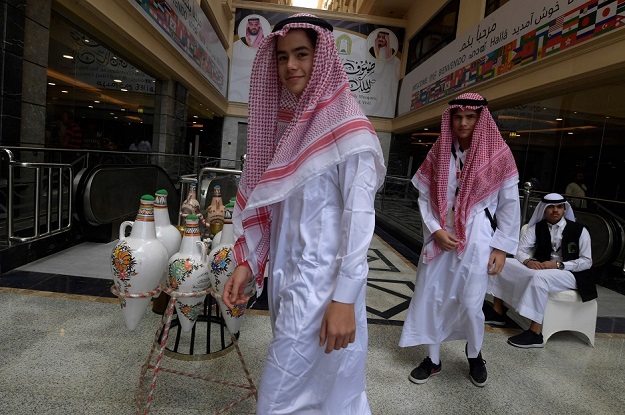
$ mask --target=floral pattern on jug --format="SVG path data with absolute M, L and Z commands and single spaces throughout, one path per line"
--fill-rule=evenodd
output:
M 170 262 L 169 269 L 169 284 L 172 289 L 178 289 L 179 285 L 192 275 L 194 271 L 204 267 L 204 263 L 197 263 L 191 258 L 177 258 Z
M 202 314 L 203 309 L 204 301 L 200 301 L 194 304 L 183 304 L 178 307 L 178 311 L 182 314 L 189 320 L 193 322 L 197 321 L 198 316 Z
M 116 289 L 122 292 L 126 292 L 131 287 L 130 280 L 131 277 L 137 275 L 135 268 L 136 262 L 132 255 L 132 251 L 125 241 L 121 241 L 114 249 L 112 255 L 112 268 Z M 119 297 L 120 303 L 122 308 L 126 306 L 125 297 Z
M 232 259 L 230 255 L 231 250 L 229 247 L 225 246 L 215 252 L 213 256 L 213 260 L 211 262 L 211 271 L 214 277 L 216 287 L 222 285 L 222 281 L 226 281 L 230 275 L 228 272 L 228 266 L 232 263 Z M 223 280 L 220 279 L 221 274 L 222 274 L 226 273 L 226 274 Z

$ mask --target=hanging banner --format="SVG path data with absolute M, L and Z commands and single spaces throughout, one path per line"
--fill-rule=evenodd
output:
M 215 31 L 197 2 L 193 0 L 129 0 L 144 16 L 151 24 L 162 32 L 164 37 L 207 79 L 225 98 L 227 92 L 227 79 L 228 57 L 226 52 L 218 38 Z
M 512 0 L 507 3 L 404 77 L 400 91 L 398 103 L 398 114 L 402 115 L 477 83 L 492 79 L 502 74 L 557 53 L 601 35 L 625 27 L 625 0 Z
M 334 34 L 337 49 L 345 67 L 349 81 L 350 89 L 367 116 L 394 118 L 400 72 L 401 54 L 404 32 L 404 28 L 384 27 L 377 25 L 327 19 L 334 27 Z M 235 33 L 232 51 L 232 61 L 228 97 L 229 101 L 248 103 L 251 69 L 256 53 L 256 49 L 264 37 L 271 32 L 273 25 L 291 15 L 285 13 L 237 9 L 235 19 Z

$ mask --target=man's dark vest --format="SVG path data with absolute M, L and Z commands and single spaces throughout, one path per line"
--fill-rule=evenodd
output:
M 574 260 L 579 258 L 579 239 L 584 228 L 582 225 L 572 221 L 566 220 L 566 225 L 563 231 L 562 238 L 561 249 L 563 261 L 567 261 Z M 546 220 L 542 220 L 535 225 L 536 241 L 536 250 L 534 256 L 537 260 L 542 262 L 551 260 L 551 253 L 552 249 L 551 242 L 551 237 Z M 591 269 L 577 272 L 572 272 L 575 278 L 578 292 L 584 302 L 597 298 L 597 294 L 596 287 Z

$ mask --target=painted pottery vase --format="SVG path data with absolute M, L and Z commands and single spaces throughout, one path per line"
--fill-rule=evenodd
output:
M 115 287 L 123 294 L 133 294 L 146 293 L 156 289 L 167 265 L 168 256 L 166 247 L 157 239 L 154 218 L 154 197 L 150 195 L 143 195 L 140 201 L 140 205 L 135 221 L 125 221 L 120 225 L 118 242 L 112 250 L 111 259 L 111 267 Z M 127 327 L 131 331 L 137 328 L 151 301 L 151 296 L 132 298 L 119 296 L 123 316 Z M 128 226 L 132 227 L 130 235 L 126 238 L 125 231 Z
M 197 182 L 193 182 L 189 184 L 189 190 L 186 199 L 183 201 L 179 215 L 184 219 L 190 214 L 198 215 L 200 212 L 200 205 L 197 199 Z
M 163 243 L 167 250 L 169 258 L 179 250 L 182 237 L 182 234 L 178 228 L 171 224 L 168 208 L 167 200 L 168 192 L 164 189 L 160 189 L 155 193 L 154 218 L 157 238 Z M 165 311 L 170 298 L 168 294 L 163 292 L 153 300 L 152 311 L 162 315 Z M 163 274 L 160 283 L 164 283 L 167 281 L 168 267 L 164 267 Z
M 226 325 L 231 334 L 238 333 L 241 325 L 244 312 L 248 304 L 239 305 L 230 309 L 226 306 L 221 297 L 226 282 L 236 267 L 234 259 L 234 243 L 232 219 L 232 212 L 234 207 L 234 203 L 229 203 L 226 207 L 225 212 L 223 230 L 214 238 L 220 238 L 217 245 L 213 239 L 213 248 L 208 256 L 208 259 L 210 268 L 209 273 L 213 289 L 220 295 L 215 297 Z M 249 295 L 253 294 L 254 280 L 252 279 L 244 291 Z
M 235 202 L 236 198 L 234 196 L 225 207 L 224 214 L 224 222 L 226 219 L 231 226 L 231 224 L 233 211 L 234 210 Z M 220 231 L 215 234 L 212 240 L 212 246 L 215 247 L 220 244 L 221 240 L 222 232 Z
M 185 232 L 178 252 L 170 257 L 168 269 L 168 284 L 174 290 L 181 292 L 195 292 L 205 290 L 211 286 L 208 272 L 207 251 L 205 243 L 201 241 L 199 227 L 199 217 L 190 213 L 185 222 Z M 183 332 L 190 332 L 202 311 L 206 295 L 195 297 L 179 297 L 175 305 L 179 321 Z
M 213 195 L 211 203 L 208 207 L 206 217 L 209 225 L 211 237 L 215 235 L 222 230 L 225 212 L 225 207 L 224 207 L 221 195 L 221 186 L 215 184 L 213 191 Z
M 165 246 L 170 257 L 179 250 L 182 238 L 182 236 L 178 228 L 171 224 L 168 208 L 167 201 L 168 192 L 162 188 L 155 193 L 154 215 L 154 219 L 156 230 L 156 236 Z

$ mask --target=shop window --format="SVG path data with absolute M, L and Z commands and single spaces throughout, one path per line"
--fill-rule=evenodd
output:
M 486 2 L 485 13 L 485 17 L 491 14 L 499 8 L 510 1 L 511 0 L 487 0 Z
M 504 139 L 510 147 L 516 161 L 520 179 L 519 187 L 529 181 L 533 183 L 535 190 L 545 193 L 555 192 L 565 193 L 566 187 L 578 173 L 583 173 L 588 197 L 598 199 L 587 205 L 591 208 L 608 210 L 614 214 L 625 218 L 625 159 L 623 155 L 625 127 L 625 82 L 617 82 L 560 95 L 550 96 L 516 106 L 492 111 L 493 116 Z M 440 133 L 440 120 L 414 131 L 410 135 L 392 144 L 389 166 L 400 165 L 399 173 L 411 177 L 424 160 L 428 152 Z M 406 165 L 411 165 L 411 170 L 406 169 Z
M 126 59 L 83 30 L 76 27 L 57 13 L 53 13 L 51 18 L 49 56 L 47 73 L 46 145 L 50 147 L 69 147 L 127 151 L 135 140 L 151 142 L 153 132 L 156 80 L 132 64 Z
M 412 71 L 420 64 L 428 59 L 455 39 L 456 35 L 459 5 L 460 0 L 452 0 L 445 5 L 423 28 L 410 39 L 407 63 L 408 72 Z

